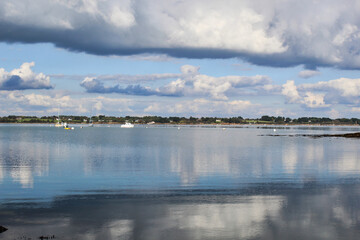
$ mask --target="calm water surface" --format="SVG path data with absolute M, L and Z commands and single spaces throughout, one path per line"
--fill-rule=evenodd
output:
M 137 126 L 132 129 L 122 129 L 118 126 L 75 127 L 73 132 L 44 125 L 0 125 L 0 224 L 10 230 L 0 234 L 0 239 L 37 239 L 41 236 L 54 236 L 59 239 L 360 239 L 360 139 L 299 137 L 295 134 L 320 134 L 353 132 L 360 131 L 359 127 L 327 127 L 277 126 L 267 127 L 257 126 L 223 127 L 159 126 Z M 272 134 L 283 135 L 278 137 L 266 136 Z

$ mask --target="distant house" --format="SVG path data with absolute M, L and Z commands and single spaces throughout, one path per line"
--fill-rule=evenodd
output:
M 216 119 L 215 123 L 216 122 L 217 123 L 221 123 L 221 119 Z

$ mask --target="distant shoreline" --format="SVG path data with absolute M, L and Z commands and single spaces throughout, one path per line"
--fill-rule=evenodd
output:
M 298 125 L 321 126 L 355 126 L 360 125 L 360 118 L 341 118 L 333 119 L 326 117 L 305 117 L 293 118 L 278 116 L 279 117 L 265 115 L 258 118 L 244 118 L 240 116 L 228 117 L 176 117 L 146 116 L 121 116 L 121 117 L 101 115 L 93 116 L 80 116 L 70 115 L 48 116 L 36 117 L 38 116 L 22 116 L 10 115 L 6 116 L 0 117 L 0 123 L 29 123 L 50 124 L 54 124 L 58 122 L 66 122 L 69 124 L 87 124 L 91 123 L 96 124 L 123 124 L 127 122 L 135 124 L 155 124 L 162 125 L 166 124 L 175 125 L 220 125 L 224 126 L 239 125 Z
M 360 127 L 360 125 L 358 124 L 314 124 L 296 123 L 292 124 L 292 123 L 283 124 L 277 123 L 156 123 L 152 124 L 140 123 L 133 123 L 134 125 L 155 126 L 161 125 L 162 126 L 166 125 L 171 126 L 330 126 L 356 126 Z M 32 123 L 26 122 L 0 122 L 0 126 L 1 124 L 24 125 L 55 125 L 55 123 L 42 123 L 36 122 Z M 95 125 L 121 125 L 125 123 L 112 122 L 106 123 L 96 123 L 96 122 L 92 124 Z M 77 126 L 87 126 L 90 124 L 88 123 L 78 123 L 66 122 L 69 124 Z

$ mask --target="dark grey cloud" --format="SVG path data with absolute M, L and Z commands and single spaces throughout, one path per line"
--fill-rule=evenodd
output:
M 20 77 L 16 75 L 14 75 L 12 76 L 1 84 L 0 86 L 0 90 L 6 90 L 10 91 L 15 90 L 37 89 L 50 89 L 54 88 L 50 85 L 46 84 L 39 84 L 36 82 L 29 82 L 25 81 Z
M 7 80 L 2 83 L 1 89 L 4 90 L 11 90 L 22 89 L 22 80 L 19 76 L 13 75 L 15 76 L 12 76 Z
M 29 0 L 2 0 L 0 6 L 0 41 L 11 43 L 18 42 L 29 43 L 48 42 L 65 49 L 103 55 L 165 54 L 169 56 L 191 58 L 229 58 L 238 57 L 254 64 L 276 67 L 287 67 L 301 65 L 313 70 L 321 66 L 329 66 L 347 69 L 360 69 L 360 4 L 355 0 L 347 0 L 343 1 L 331 0 L 325 2 L 312 0 L 296 1 L 271 1 L 229 0 L 225 6 L 222 0 L 177 1 L 173 0 L 167 1 L 158 0 L 150 1 L 141 0 L 107 1 L 94 0 L 90 2 L 77 0 L 71 1 L 66 0 L 54 1 L 39 0 L 36 4 Z
M 127 85 L 126 87 L 122 87 L 118 84 L 114 86 L 109 87 L 104 85 L 103 83 L 96 79 L 92 78 L 87 78 L 79 84 L 85 88 L 88 93 L 102 93 L 100 94 L 114 93 L 130 95 L 147 96 L 155 95 L 160 96 L 179 96 L 175 94 L 171 94 L 163 93 L 156 89 L 155 90 L 150 88 L 151 87 L 145 87 L 138 84 L 134 85 Z

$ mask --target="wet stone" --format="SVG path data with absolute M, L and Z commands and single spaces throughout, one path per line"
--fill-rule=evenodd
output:
M 2 233 L 8 230 L 8 229 L 2 226 L 0 226 L 0 233 Z

